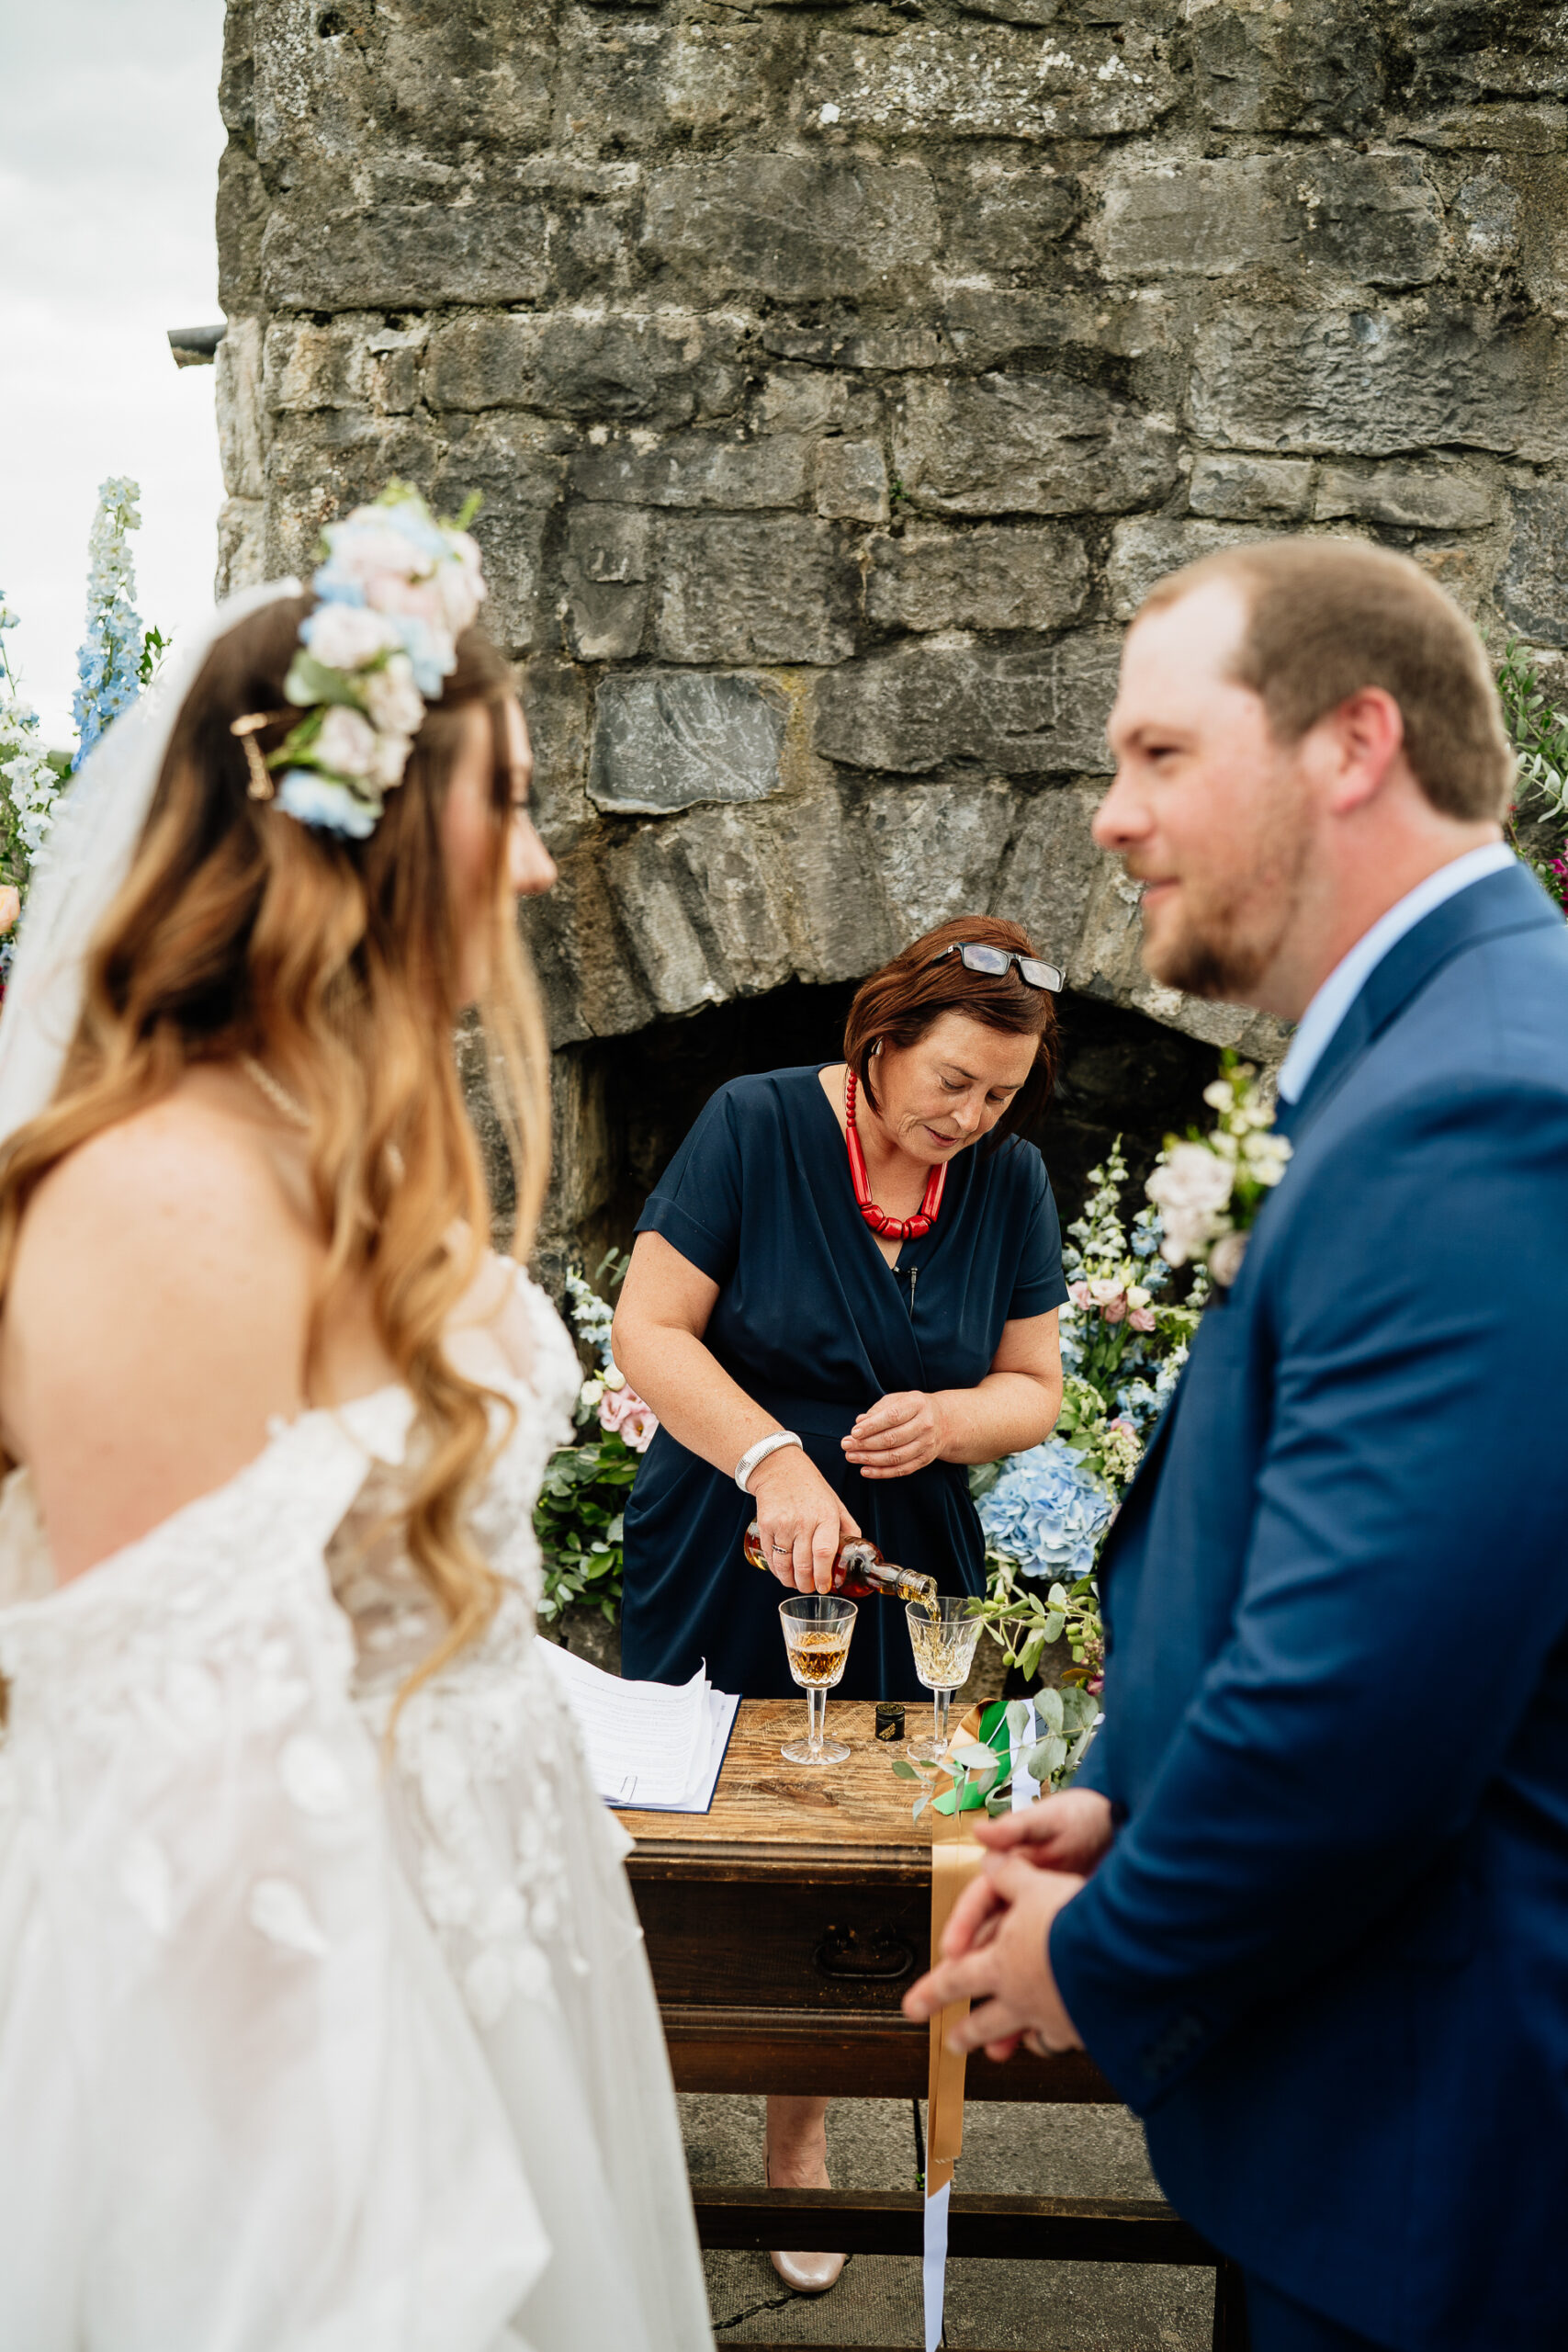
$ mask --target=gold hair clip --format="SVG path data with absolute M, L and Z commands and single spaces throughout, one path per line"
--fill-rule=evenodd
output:
M 294 716 L 292 712 L 273 712 L 244 715 L 231 723 L 231 734 L 241 741 L 250 775 L 247 797 L 263 801 L 270 801 L 274 797 L 276 785 L 254 739 L 257 732 L 283 718 Z

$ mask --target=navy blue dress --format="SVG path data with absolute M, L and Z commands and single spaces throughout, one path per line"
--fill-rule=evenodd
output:
M 649 1200 L 637 1230 L 657 1232 L 720 1287 L 705 1342 L 745 1392 L 800 1435 L 808 1455 L 888 1559 L 933 1576 L 943 1592 L 984 1590 L 984 1542 L 963 1466 L 936 1462 L 901 1480 L 865 1480 L 840 1449 L 855 1418 L 888 1392 L 973 1387 L 989 1373 L 1006 1322 L 1047 1312 L 1066 1301 L 1058 1221 L 1043 1160 L 1034 1147 L 1011 1139 L 987 1156 L 974 1147 L 950 1163 L 942 1212 L 929 1235 L 903 1246 L 897 1270 L 888 1267 L 855 1202 L 844 1140 L 815 1066 L 736 1080 L 714 1095 Z M 744 1560 L 740 1542 L 756 1508 L 732 1481 L 660 1429 L 642 1462 L 626 1515 L 622 1658 L 626 1676 L 679 1683 L 705 1660 L 715 1686 L 752 1698 L 792 1692 L 777 1611 L 784 1589 Z M 862 1602 L 840 1697 L 920 1696 L 901 1601 L 874 1597 Z

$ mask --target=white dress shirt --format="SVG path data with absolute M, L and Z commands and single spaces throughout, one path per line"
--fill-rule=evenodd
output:
M 1403 897 L 1361 936 L 1324 981 L 1308 1004 L 1277 1077 L 1279 1097 L 1292 1103 L 1300 1099 L 1322 1057 L 1371 973 L 1406 933 L 1443 902 L 1480 880 L 1516 863 L 1515 854 L 1501 842 L 1478 847 L 1438 868 Z

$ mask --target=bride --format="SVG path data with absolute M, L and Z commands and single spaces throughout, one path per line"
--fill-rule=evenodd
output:
M 0 1037 L 0 2344 L 43 2352 L 682 2352 L 712 2343 L 667 2062 L 622 1855 L 536 1647 L 535 1497 L 580 1375 L 564 1329 L 514 1259 L 489 1252 L 486 1183 L 449 1042 L 466 1006 L 481 1007 L 496 1115 L 513 1144 L 516 1251 L 525 1252 L 545 1181 L 545 1049 L 512 907 L 554 876 L 527 814 L 527 735 L 502 662 L 471 622 L 483 590 L 472 541 L 397 488 L 334 527 L 310 596 L 288 581 L 233 601 L 93 754 L 64 803 L 29 905 Z

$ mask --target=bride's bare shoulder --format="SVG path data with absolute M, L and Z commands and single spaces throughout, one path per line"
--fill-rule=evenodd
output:
M 147 1279 L 187 1276 L 198 1268 L 207 1279 L 223 1268 L 237 1281 L 264 1237 L 271 1258 L 299 1254 L 309 1281 L 310 1239 L 280 1178 L 276 1155 L 263 1125 L 236 1115 L 204 1091 L 185 1088 L 99 1131 L 58 1161 L 34 1193 L 23 1218 L 7 1297 L 8 1307 L 33 1276 L 71 1274 L 88 1282 L 104 1272 L 107 1260 L 118 1272 Z
M 298 1412 L 319 1253 L 294 1204 L 265 1131 L 195 1090 L 185 1090 L 101 1131 L 67 1155 L 38 1187 L 22 1220 L 0 1322 L 0 1413 L 7 1448 L 32 1466 L 61 1571 L 69 1576 L 230 1476 L 261 1448 L 271 1416 Z

